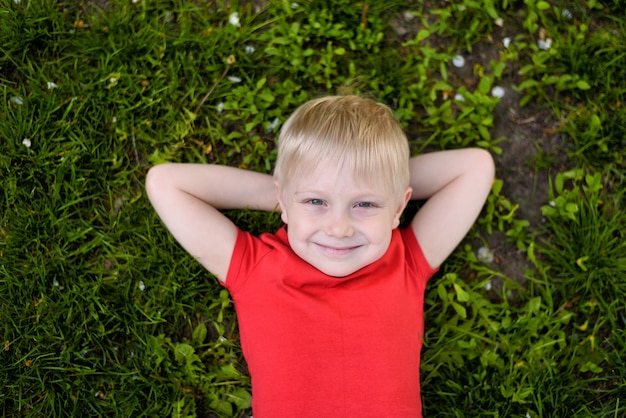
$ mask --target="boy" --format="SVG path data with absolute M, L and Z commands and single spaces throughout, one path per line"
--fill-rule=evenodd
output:
M 423 299 L 426 282 L 465 235 L 477 217 L 490 190 L 495 173 L 492 157 L 481 149 L 452 150 L 410 158 L 406 136 L 387 106 L 355 96 L 333 96 L 312 100 L 299 107 L 281 129 L 274 176 L 215 165 L 167 164 L 152 168 L 147 176 L 147 192 L 158 214 L 176 239 L 230 291 L 238 316 L 242 347 L 252 380 L 252 406 L 254 417 L 421 417 L 419 377 L 420 352 L 423 335 Z M 284 225 L 278 232 L 254 237 L 240 230 L 217 210 L 239 208 L 269 211 L 279 208 Z M 406 229 L 398 229 L 400 217 L 409 199 L 427 200 Z

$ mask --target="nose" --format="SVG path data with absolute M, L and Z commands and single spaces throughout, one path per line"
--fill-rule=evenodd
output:
M 344 211 L 338 211 L 335 213 L 330 214 L 325 227 L 325 233 L 329 236 L 337 238 L 341 238 L 350 237 L 354 234 L 354 229 L 352 220 L 350 215 Z

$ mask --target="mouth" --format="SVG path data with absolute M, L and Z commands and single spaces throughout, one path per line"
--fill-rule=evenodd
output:
M 352 246 L 346 247 L 342 247 L 330 246 L 317 243 L 316 242 L 316 246 L 323 252 L 328 255 L 335 257 L 339 257 L 348 255 L 355 251 L 361 247 L 361 245 Z

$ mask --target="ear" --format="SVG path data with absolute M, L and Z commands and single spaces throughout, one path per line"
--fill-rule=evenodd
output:
M 287 215 L 286 206 L 282 198 L 278 184 L 275 180 L 274 184 L 275 188 L 274 186 L 275 193 L 278 203 L 279 209 L 281 213 L 281 217 L 282 221 L 286 224 L 288 224 L 288 219 Z
M 412 188 L 409 187 L 405 192 L 398 206 L 394 215 L 393 224 L 393 229 L 397 228 L 399 226 L 400 222 L 400 218 L 410 199 L 412 194 Z

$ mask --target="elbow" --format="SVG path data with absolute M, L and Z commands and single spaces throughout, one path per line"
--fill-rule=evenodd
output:
M 494 160 L 492 156 L 487 150 L 478 148 L 471 149 L 472 156 L 469 170 L 471 174 L 467 173 L 473 178 L 474 187 L 476 187 L 476 191 L 482 194 L 488 195 L 491 190 L 495 180 L 496 169 Z
M 481 178 L 484 178 L 487 183 L 491 186 L 495 178 L 495 172 L 496 172 L 494 160 L 492 156 L 487 150 L 477 148 L 473 150 L 475 154 L 474 161 L 474 166 L 475 170 L 481 173 Z
M 149 198 L 153 200 L 156 195 L 166 187 L 168 182 L 168 178 L 172 178 L 169 173 L 170 169 L 170 164 L 159 164 L 161 165 L 154 166 L 150 168 L 146 176 L 145 183 L 146 192 Z

